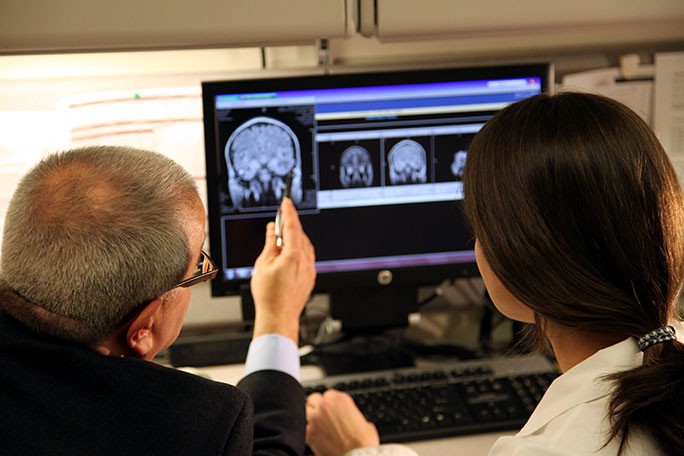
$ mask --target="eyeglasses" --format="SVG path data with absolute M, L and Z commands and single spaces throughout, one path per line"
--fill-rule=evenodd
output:
M 194 269 L 192 277 L 179 282 L 174 288 L 182 287 L 185 288 L 213 279 L 218 273 L 218 269 L 216 265 L 206 252 L 201 250 L 198 262 Z
M 212 279 L 218 274 L 218 269 L 216 265 L 206 252 L 201 250 L 198 262 L 195 267 L 192 277 L 184 280 L 175 285 L 173 289 L 180 287 L 186 288 Z M 136 307 L 123 317 L 119 324 L 121 326 L 132 320 L 133 317 L 144 309 L 153 300 L 149 300 Z

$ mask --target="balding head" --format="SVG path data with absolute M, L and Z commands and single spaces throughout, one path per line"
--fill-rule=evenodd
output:
M 103 146 L 79 149 L 52 155 L 41 162 L 22 179 L 11 201 L 5 222 L 0 273 L 4 285 L 29 302 L 13 299 L 0 299 L 0 307 L 36 330 L 87 343 L 95 342 L 111 333 L 131 310 L 169 290 L 184 275 L 189 263 L 187 240 L 178 215 L 199 203 L 194 182 L 181 166 L 160 154 L 128 148 Z

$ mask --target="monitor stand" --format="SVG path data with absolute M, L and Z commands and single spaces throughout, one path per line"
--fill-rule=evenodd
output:
M 417 301 L 418 289 L 414 287 L 376 287 L 341 289 L 333 290 L 330 294 L 330 305 L 331 317 L 342 322 L 342 330 L 347 334 L 376 334 L 384 329 L 395 327 L 407 327 L 409 314 L 417 311 L 418 307 Z
M 320 366 L 329 375 L 390 369 L 414 366 L 414 358 L 411 352 L 403 346 L 403 329 L 408 326 L 408 317 L 410 313 L 417 311 L 417 287 L 393 287 L 375 288 L 354 288 L 346 290 L 336 290 L 330 293 L 330 306 L 332 318 L 342 321 L 342 330 L 346 337 L 341 341 L 328 345 L 319 346 L 302 361 Z M 243 320 L 249 321 L 254 319 L 254 306 L 249 283 L 240 288 L 243 316 Z
M 313 352 L 302 360 L 306 363 L 315 365 L 323 369 L 327 376 L 337 375 L 411 367 L 415 366 L 414 357 L 411 351 L 406 349 L 403 339 L 403 330 L 387 330 L 383 334 L 369 335 L 358 335 L 327 345 L 321 345 L 316 347 Z
M 414 355 L 403 345 L 403 329 L 408 326 L 408 317 L 410 313 L 417 311 L 417 287 L 379 287 L 370 288 L 353 288 L 342 290 L 335 290 L 330 293 L 330 305 L 331 317 L 342 322 L 342 331 L 346 336 L 344 340 L 330 345 L 317 347 L 314 353 L 315 362 L 329 375 L 410 367 L 414 365 Z
M 347 334 L 375 334 L 387 328 L 408 326 L 408 315 L 418 310 L 417 297 L 418 291 L 416 287 L 376 287 L 372 288 L 352 288 L 344 290 L 339 289 L 330 292 L 330 309 L 332 318 L 342 321 L 342 330 Z M 249 284 L 245 284 L 240 287 L 240 292 L 243 321 L 253 321 L 255 314 L 254 304 Z
M 239 290 L 241 302 L 242 320 L 246 322 L 253 322 L 255 317 L 255 312 L 254 301 L 251 292 L 250 284 L 246 283 L 241 285 Z

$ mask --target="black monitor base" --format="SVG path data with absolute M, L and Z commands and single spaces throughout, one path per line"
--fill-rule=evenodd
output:
M 417 287 L 384 287 L 380 286 L 357 288 L 352 286 L 347 289 L 337 289 L 330 292 L 330 311 L 333 318 L 342 322 L 342 332 L 348 335 L 357 334 L 378 334 L 384 330 L 390 328 L 407 327 L 409 314 L 418 310 L 417 298 Z
M 327 376 L 410 367 L 415 365 L 413 351 L 404 345 L 401 331 L 390 331 L 381 335 L 358 336 L 328 345 L 317 346 L 314 351 L 303 360 L 306 364 L 313 364 L 322 368 Z

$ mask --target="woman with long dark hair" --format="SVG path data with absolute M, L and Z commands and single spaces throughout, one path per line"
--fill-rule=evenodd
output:
M 617 102 L 600 96 L 567 92 L 552 96 L 541 94 L 510 105 L 488 121 L 470 145 L 464 178 L 465 210 L 475 235 L 477 263 L 493 302 L 503 314 L 517 321 L 534 322 L 538 345 L 551 347 L 563 374 L 555 380 L 523 429 L 515 436 L 499 438 L 489 455 L 597 455 L 684 455 L 684 330 L 675 305 L 684 279 L 684 198 L 675 170 L 655 135 L 635 113 Z M 358 413 L 349 397 L 338 391 L 309 396 L 307 438 L 312 449 L 322 455 L 341 454 L 360 446 L 353 454 L 406 454 L 406 447 L 379 448 L 376 430 Z

